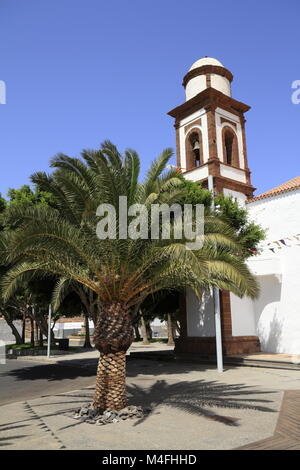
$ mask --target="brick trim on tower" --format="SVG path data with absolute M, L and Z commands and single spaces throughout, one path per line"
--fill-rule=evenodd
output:
M 221 117 L 221 123 L 224 124 L 222 123 L 227 123 L 231 125 L 236 129 L 237 129 L 237 125 L 236 122 L 230 120 L 226 118 Z
M 225 110 L 240 117 L 241 117 L 241 113 L 244 113 L 251 109 L 250 106 L 236 100 L 211 87 L 204 90 L 198 94 L 181 105 L 171 110 L 167 114 L 175 118 L 177 122 L 187 117 L 196 111 L 202 108 L 213 107 L 220 107 Z
M 206 108 L 207 116 L 207 120 L 208 140 L 209 152 L 209 156 L 208 160 L 218 160 L 217 156 L 216 139 L 217 139 L 216 134 L 216 124 L 215 113 L 215 109 L 213 106 L 209 106 Z
M 181 159 L 180 144 L 179 127 L 179 126 L 175 124 L 174 127 L 175 127 L 176 139 L 176 162 L 177 168 L 180 168 L 181 166 Z
M 185 135 L 186 135 L 189 130 L 196 126 L 197 126 L 201 127 L 202 123 L 201 118 L 200 118 L 193 120 L 193 121 L 185 126 L 184 125 L 184 129 Z
M 199 67 L 198 67 L 191 70 L 184 76 L 182 85 L 186 88 L 187 83 L 193 78 L 200 75 L 214 74 L 222 76 L 226 78 L 231 82 L 233 80 L 233 76 L 231 72 L 227 69 L 225 67 L 213 65 L 204 65 Z

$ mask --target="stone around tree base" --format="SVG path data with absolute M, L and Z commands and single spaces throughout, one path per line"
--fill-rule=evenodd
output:
M 151 409 L 144 409 L 140 406 L 136 406 L 132 405 L 126 407 L 119 411 L 113 410 L 106 410 L 103 412 L 94 409 L 92 404 L 89 404 L 77 409 L 75 413 L 74 418 L 87 423 L 99 425 L 102 425 L 119 422 L 123 420 L 135 418 L 142 418 L 151 412 Z

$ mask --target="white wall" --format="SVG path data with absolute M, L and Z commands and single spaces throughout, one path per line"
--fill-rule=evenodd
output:
M 186 101 L 187 101 L 195 96 L 199 93 L 206 89 L 206 75 L 199 75 L 195 77 L 188 81 L 185 92 L 186 92 Z
M 254 301 L 253 304 L 255 313 L 256 331 L 261 343 L 261 350 L 265 352 L 282 352 L 280 344 L 281 342 L 281 334 L 284 321 L 284 317 L 281 310 L 281 294 L 282 286 L 279 278 L 273 275 L 260 276 L 258 279 L 261 291 L 259 298 Z
M 223 192 L 225 196 L 231 196 L 236 199 L 241 204 L 239 205 L 244 206 L 247 199 L 246 195 L 243 193 L 225 188 L 224 188 Z
M 204 294 L 201 303 L 197 298 L 193 292 L 188 288 L 186 296 L 187 324 L 187 335 L 197 337 L 207 337 L 214 336 L 215 334 L 214 314 L 213 303 L 212 297 L 208 294 Z
M 186 86 L 186 101 L 192 98 L 207 88 L 206 83 L 206 74 L 202 75 L 199 75 L 189 80 Z M 225 77 L 221 76 L 217 74 L 211 74 L 211 87 L 218 90 L 228 96 L 231 96 L 231 86 L 229 80 Z
M 281 256 L 283 265 L 282 286 L 280 308 L 280 314 L 283 319 L 282 330 L 279 340 L 279 352 L 295 354 L 300 354 L 300 272 L 300 246 L 294 246 L 296 247 L 284 249 Z
M 256 270 L 261 288 L 261 295 L 254 303 L 257 333 L 260 339 L 263 351 L 281 353 L 300 354 L 300 244 L 276 249 L 276 254 L 266 248 L 267 243 L 279 240 L 300 233 L 300 190 L 295 190 L 283 194 L 260 200 L 255 201 L 247 205 L 251 218 L 267 230 L 267 239 L 263 243 L 265 250 L 257 257 Z M 277 264 L 273 268 L 274 274 L 265 275 L 264 269 L 265 263 L 259 269 L 259 260 L 264 259 L 276 260 Z
M 300 240 L 299 245 L 295 245 L 276 250 L 276 254 L 266 249 L 259 255 L 250 259 L 248 263 L 249 267 L 256 276 L 260 286 L 260 296 L 254 301 L 248 298 L 240 299 L 231 293 L 232 336 L 240 336 L 257 335 L 260 339 L 262 351 L 273 353 L 300 354 Z M 251 217 L 264 228 L 268 229 L 267 239 L 264 244 L 300 233 L 300 189 L 274 197 L 253 202 L 247 205 Z M 187 295 L 187 316 L 188 336 L 214 336 L 214 320 L 212 299 L 206 297 L 205 302 L 199 303 L 194 295 L 190 291 Z
M 246 183 L 246 177 L 245 172 L 236 168 L 225 165 L 221 163 L 220 168 L 221 176 L 237 181 L 239 181 L 245 183 Z
M 84 326 L 84 321 L 80 322 L 57 322 L 54 327 L 53 332 L 54 330 L 54 335 L 58 338 L 65 338 L 69 336 L 69 335 L 78 334 L 83 326 Z M 94 327 L 94 323 L 90 320 L 89 321 L 89 325 L 90 331 L 92 334 Z
M 192 170 L 193 171 L 186 172 L 184 176 L 186 180 L 190 180 L 191 181 L 196 182 L 208 177 L 208 169 L 207 165 L 203 165 L 205 166 L 198 167 Z
M 277 240 L 296 233 L 300 233 L 300 189 L 268 198 L 255 201 L 246 205 L 252 219 L 262 225 L 267 231 L 267 239 L 271 241 L 273 240 Z
M 228 96 L 231 96 L 231 86 L 229 80 L 226 78 L 217 74 L 211 74 L 211 87 L 216 89 Z
M 232 336 L 249 336 L 256 335 L 255 315 L 253 302 L 250 298 L 244 297 L 242 299 L 231 293 L 230 294 L 231 308 L 232 330 Z

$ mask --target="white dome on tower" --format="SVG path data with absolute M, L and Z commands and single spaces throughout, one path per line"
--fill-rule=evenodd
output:
M 215 58 L 207 57 L 207 56 L 205 57 L 200 59 L 193 63 L 189 70 L 192 70 L 196 68 L 201 67 L 205 65 L 211 65 L 224 67 L 222 63 L 216 59 Z
M 231 82 L 233 77 L 230 71 L 226 69 L 220 61 L 214 58 L 209 57 L 205 57 L 200 59 L 193 63 L 183 80 L 183 85 L 185 88 L 187 101 L 206 89 L 209 88 L 213 88 L 228 96 L 231 96 Z

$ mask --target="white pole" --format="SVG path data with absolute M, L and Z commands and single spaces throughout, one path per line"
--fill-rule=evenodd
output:
M 50 358 L 50 352 L 51 334 L 51 304 L 49 304 L 48 323 L 48 335 L 47 352 L 47 357 Z
M 216 340 L 216 346 L 217 366 L 218 372 L 221 373 L 223 372 L 223 364 L 222 341 L 221 319 L 220 306 L 220 302 L 219 289 L 214 287 L 213 289 L 214 311 L 215 324 Z M 212 210 L 215 207 L 214 202 L 213 175 L 208 175 L 208 188 L 210 192 L 211 190 L 212 196 Z

